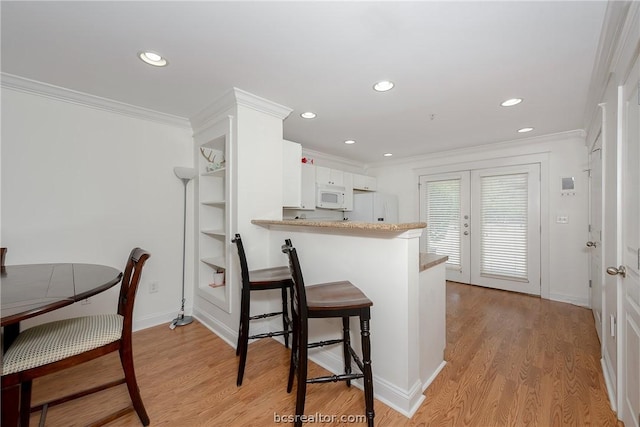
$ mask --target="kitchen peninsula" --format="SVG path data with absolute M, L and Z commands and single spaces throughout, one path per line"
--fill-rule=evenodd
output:
M 445 330 L 445 257 L 420 253 L 419 239 L 426 224 L 421 222 L 411 223 L 372 223 L 341 221 L 283 220 L 251 220 L 253 224 L 270 229 L 268 247 L 274 248 L 269 256 L 273 265 L 281 265 L 287 261 L 277 249 L 289 238 L 298 250 L 304 279 L 306 285 L 342 280 L 348 280 L 361 289 L 374 303 L 371 312 L 371 339 L 375 397 L 408 417 L 412 416 L 424 400 L 423 392 L 444 366 Z M 343 369 L 341 350 L 337 348 L 327 348 L 310 352 L 310 359 L 335 373 L 341 373 Z M 309 325 L 309 334 L 314 340 L 334 338 L 336 326 L 325 319 L 315 319 Z M 351 328 L 354 334 L 361 329 L 354 320 Z M 359 345 L 359 339 L 353 336 L 352 343 Z

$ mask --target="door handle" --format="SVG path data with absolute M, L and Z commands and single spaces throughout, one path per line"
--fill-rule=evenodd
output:
M 615 267 L 608 267 L 606 270 L 607 274 L 612 275 L 621 275 L 624 279 L 626 276 L 626 268 L 623 264 L 617 268 Z
M 464 234 L 465 235 L 469 235 L 469 232 L 468 231 L 464 231 L 463 235 Z
M 597 242 L 593 241 L 587 241 L 586 244 L 587 247 L 595 247 L 593 248 L 597 247 Z

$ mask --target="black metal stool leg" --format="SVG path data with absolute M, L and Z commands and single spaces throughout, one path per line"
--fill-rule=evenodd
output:
M 351 362 L 350 345 L 350 335 L 349 316 L 342 317 L 343 329 L 343 348 L 344 368 L 344 372 L 348 375 L 352 373 Z M 349 388 L 351 385 L 351 381 L 346 379 L 346 383 Z
M 370 427 L 374 427 L 374 417 L 375 415 L 373 406 L 374 404 L 373 387 L 371 361 L 370 333 L 369 329 L 370 312 L 369 308 L 361 310 L 360 321 L 362 344 L 363 361 L 364 369 L 364 383 L 365 399 L 366 413 L 368 425 Z

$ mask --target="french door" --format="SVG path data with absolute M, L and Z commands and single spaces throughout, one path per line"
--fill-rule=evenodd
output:
M 427 226 L 421 250 L 448 256 L 447 269 L 447 280 L 531 294 L 540 295 L 540 173 L 538 164 L 461 171 L 443 174 L 422 176 L 420 180 L 420 216 Z

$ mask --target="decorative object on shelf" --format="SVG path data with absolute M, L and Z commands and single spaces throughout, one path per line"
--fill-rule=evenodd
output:
M 170 323 L 170 328 L 173 329 L 177 326 L 189 325 L 193 320 L 191 316 L 184 316 L 185 294 L 185 264 L 186 242 L 186 221 L 187 187 L 188 183 L 196 176 L 197 172 L 195 168 L 183 167 L 175 167 L 174 172 L 177 177 L 182 180 L 184 187 L 183 223 L 183 235 L 182 278 L 182 294 L 181 307 L 177 317 Z
M 303 163 L 314 164 L 314 159 L 313 159 L 306 157 L 302 157 L 301 162 Z
M 215 287 L 224 286 L 224 270 L 220 269 L 218 269 L 213 275 L 213 283 L 209 286 Z
M 222 152 L 207 148 L 203 147 L 200 147 L 200 151 L 202 155 L 208 162 L 206 168 L 207 172 L 212 172 L 221 169 L 225 167 L 225 162 L 224 155 Z

